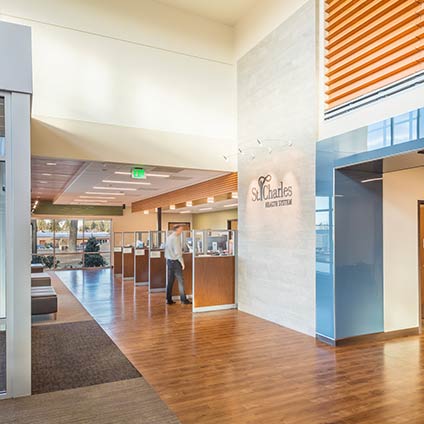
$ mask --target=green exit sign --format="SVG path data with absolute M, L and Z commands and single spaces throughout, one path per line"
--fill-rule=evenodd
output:
M 133 168 L 132 171 L 132 178 L 135 179 L 144 179 L 146 178 L 145 174 L 145 170 L 142 168 Z

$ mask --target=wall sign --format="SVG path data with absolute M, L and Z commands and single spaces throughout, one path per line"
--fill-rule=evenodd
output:
M 252 187 L 251 192 L 251 198 L 252 202 L 264 204 L 265 208 L 281 207 L 286 206 L 291 206 L 293 199 L 293 187 L 285 184 L 282 180 L 277 184 L 273 184 L 271 175 L 258 177 L 257 186 Z

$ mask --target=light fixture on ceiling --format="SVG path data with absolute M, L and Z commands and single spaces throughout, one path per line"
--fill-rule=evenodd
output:
M 170 176 L 171 175 L 165 174 L 159 174 L 149 173 L 145 173 L 145 176 L 148 177 L 166 178 L 169 178 Z M 117 171 L 113 172 L 117 175 L 131 175 L 131 172 Z
M 170 207 L 170 210 L 175 210 L 176 209 L 176 205 L 170 205 L 169 209 Z
M 193 205 L 192 201 L 187 201 L 186 204 L 187 207 L 192 207 Z
M 114 192 L 113 193 L 95 192 L 88 191 L 84 193 L 86 194 L 93 195 L 104 195 L 106 194 L 116 196 L 122 196 L 126 195 L 124 193 Z
M 207 207 L 209 208 L 200 208 L 199 211 L 208 211 L 214 209 L 211 207 Z
M 79 202 L 98 203 L 106 203 L 109 201 L 105 200 L 97 200 L 96 198 L 95 202 L 92 201 L 94 200 L 86 199 L 74 199 L 74 201 Z
M 234 199 L 238 199 L 238 192 L 232 192 L 231 194 L 231 198 Z
M 182 211 L 179 213 L 184 214 L 188 214 L 192 212 L 190 211 Z
M 124 188 L 114 187 L 110 187 L 94 186 L 93 189 L 98 190 L 113 190 L 130 191 L 135 191 L 138 189 L 132 188 Z
M 54 162 L 46 162 L 46 165 L 49 166 L 55 166 L 58 164 Z
M 383 180 L 383 177 L 378 177 L 376 178 L 372 178 L 361 180 L 361 183 L 368 183 L 372 182 L 381 181 Z
M 39 181 L 40 184 L 48 184 L 48 182 L 46 181 Z
M 144 214 L 147 215 L 149 215 L 149 210 L 144 210 Z
M 212 204 L 210 203 L 214 203 L 214 197 L 208 197 L 207 199 L 207 203 Z
M 118 184 L 124 184 L 141 185 L 151 185 L 151 183 L 149 182 L 144 182 L 136 181 L 138 182 L 133 181 L 129 181 L 111 180 L 102 180 L 103 183 Z
M 229 204 L 223 206 L 226 208 L 232 207 L 236 207 L 239 205 L 236 203 L 234 204 Z
M 48 177 L 53 175 L 49 173 L 48 173 L 42 173 L 42 176 L 47 176 Z
M 104 196 L 90 196 L 80 195 L 79 197 L 82 199 L 104 199 L 111 200 L 116 199 L 116 197 Z

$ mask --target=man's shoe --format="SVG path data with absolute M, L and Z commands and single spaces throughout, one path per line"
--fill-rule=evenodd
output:
M 186 299 L 180 302 L 183 304 L 187 304 L 185 305 L 192 304 L 192 302 L 188 299 Z
M 171 305 L 177 303 L 172 300 L 168 300 L 167 299 L 166 304 Z

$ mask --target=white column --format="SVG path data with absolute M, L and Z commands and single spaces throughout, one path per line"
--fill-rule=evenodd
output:
M 31 395 L 31 294 L 30 271 L 31 254 L 30 231 L 30 209 L 31 205 L 30 194 L 31 189 L 30 174 L 30 98 L 30 94 L 12 93 L 10 97 L 10 132 L 9 145 L 6 149 L 7 153 L 6 178 L 7 208 L 7 279 L 8 301 L 8 340 L 11 345 L 8 348 L 8 364 L 9 380 L 8 395 L 14 397 Z

